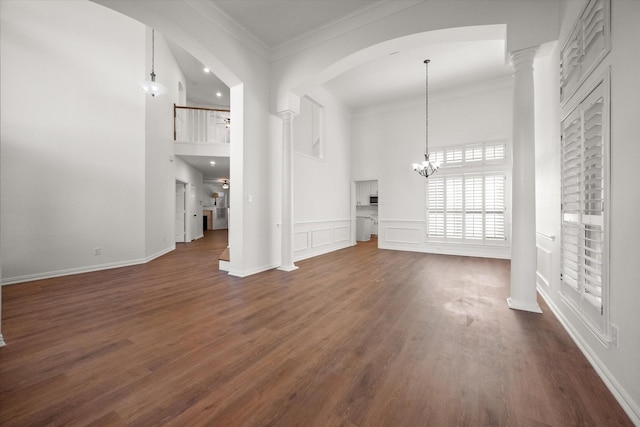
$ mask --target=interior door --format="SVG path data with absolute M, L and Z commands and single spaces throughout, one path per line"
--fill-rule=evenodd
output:
M 186 232 L 186 219 L 185 196 L 185 184 L 176 181 L 176 192 L 175 215 L 175 242 L 185 242 Z

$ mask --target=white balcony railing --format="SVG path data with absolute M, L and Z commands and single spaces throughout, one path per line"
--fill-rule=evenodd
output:
M 178 106 L 174 104 L 174 141 L 201 143 L 229 143 L 230 114 L 230 110 L 214 109 L 196 107 Z

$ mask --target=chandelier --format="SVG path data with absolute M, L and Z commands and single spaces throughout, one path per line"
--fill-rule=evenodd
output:
M 149 94 L 153 97 L 164 94 L 167 90 L 165 86 L 155 81 L 156 75 L 154 71 L 155 49 L 155 31 L 156 30 L 152 29 L 152 48 L 151 67 L 150 80 L 145 81 L 140 84 L 140 88 L 145 92 Z
M 420 163 L 413 163 L 412 166 L 414 170 L 420 175 L 427 178 L 436 172 L 440 166 L 440 161 L 431 162 L 429 159 L 428 144 L 428 73 L 428 65 L 430 61 L 429 59 L 424 61 L 426 69 L 425 74 L 425 85 L 426 89 L 425 96 L 426 101 L 425 132 L 425 152 L 424 154 L 425 160 Z

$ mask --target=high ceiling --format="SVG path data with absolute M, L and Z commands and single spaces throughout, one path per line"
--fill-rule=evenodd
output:
M 345 105 L 354 111 L 409 98 L 424 96 L 425 74 L 423 59 L 430 59 L 429 72 L 430 93 L 459 88 L 505 77 L 511 73 L 509 67 L 505 64 L 504 37 L 499 28 L 480 29 L 467 28 L 463 39 L 441 37 L 435 42 L 402 46 L 384 54 L 371 57 L 369 61 L 344 72 L 324 84 L 324 88 L 333 94 Z M 411 0 L 207 0 L 217 9 L 255 39 L 260 40 L 267 50 L 273 50 L 293 40 L 299 40 L 318 31 L 330 31 L 336 24 L 343 28 L 358 15 L 378 7 L 400 2 L 407 8 L 419 1 Z M 229 88 L 213 75 L 203 73 L 204 65 L 177 46 L 169 44 L 187 79 L 187 90 L 189 101 L 204 105 L 229 105 Z M 200 169 L 206 177 L 212 174 L 207 160 Z M 477 41 L 460 41 L 473 39 L 469 35 L 480 34 Z M 224 95 L 219 98 L 214 96 L 218 90 Z
M 209 0 L 241 27 L 248 31 L 270 49 L 276 48 L 286 42 L 323 27 L 387 2 L 387 0 L 248 0 Z

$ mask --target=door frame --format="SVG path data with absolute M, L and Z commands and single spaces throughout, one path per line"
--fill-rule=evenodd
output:
M 180 180 L 176 179 L 175 182 L 176 191 L 178 187 L 181 187 L 183 194 L 183 220 L 182 220 L 184 228 L 183 233 L 183 237 L 182 242 L 184 243 L 191 242 L 188 240 L 189 232 L 189 225 L 187 219 L 187 189 L 188 183 L 184 182 Z M 177 209 L 176 203 L 176 199 L 174 196 L 174 216 Z M 177 233 L 175 225 L 175 216 L 174 219 L 174 240 Z M 180 243 L 177 240 L 176 243 Z

